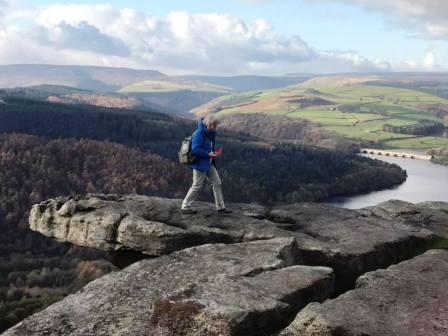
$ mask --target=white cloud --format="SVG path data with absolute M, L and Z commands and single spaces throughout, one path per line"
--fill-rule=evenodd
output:
M 441 65 L 437 61 L 437 53 L 433 50 L 428 50 L 424 55 L 421 60 L 408 60 L 396 65 L 395 68 L 400 71 L 442 71 L 444 70 Z
M 430 51 L 425 55 L 423 62 L 423 65 L 427 68 L 431 68 L 435 66 L 435 56 L 434 52 Z
M 353 51 L 324 51 L 320 52 L 321 57 L 320 58 L 321 62 L 331 64 L 337 64 L 341 72 L 351 72 L 350 68 L 355 68 L 357 71 L 362 72 L 388 71 L 392 70 L 392 65 L 386 61 L 380 60 L 375 60 L 373 61 Z
M 7 11 L 8 23 L 2 34 L 0 26 L 0 63 L 33 63 L 88 64 L 153 68 L 173 74 L 179 73 L 200 73 L 229 74 L 258 73 L 273 74 L 299 72 L 375 71 L 388 69 L 388 65 L 380 61 L 371 61 L 354 52 L 316 51 L 298 36 L 286 36 L 278 34 L 266 20 L 260 19 L 248 23 L 235 16 L 217 13 L 195 14 L 184 12 L 173 12 L 165 17 L 156 17 L 131 9 L 116 9 L 109 5 L 52 5 L 35 9 L 31 8 L 19 12 Z M 22 25 L 15 22 L 18 17 L 28 24 Z M 0 0 L 1 5 L 6 0 Z
M 11 4 L 11 0 L 0 0 L 0 13 Z
M 11 5 L 11 1 L 9 0 L 0 0 L 0 26 L 2 23 L 2 19 L 7 11 L 9 6 Z
M 381 11 L 391 22 L 417 34 L 420 37 L 432 39 L 448 39 L 448 1 L 444 0 L 339 0 L 340 2 L 353 3 L 360 5 L 371 10 Z M 325 1 L 329 2 L 329 0 L 318 0 Z
M 2 46 L 1 41 L 1 40 L 5 38 L 7 34 L 6 32 L 6 28 L 5 15 L 6 14 L 8 10 L 10 5 L 10 1 L 8 0 L 0 0 L 0 47 Z
M 32 37 L 35 42 L 53 47 L 60 50 L 69 49 L 91 51 L 99 54 L 123 56 L 127 56 L 131 53 L 125 43 L 120 40 L 108 35 L 102 33 L 94 26 L 85 21 L 73 24 L 62 22 L 50 27 L 38 26 L 25 33 L 25 37 Z

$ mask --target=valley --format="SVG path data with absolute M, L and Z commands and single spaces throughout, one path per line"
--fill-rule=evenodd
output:
M 3 169 L 0 175 L 0 226 L 4 233 L 0 241 L 0 246 L 3 275 L 0 279 L 0 330 L 6 329 L 19 321 L 76 291 L 93 280 L 141 258 L 137 253 L 115 255 L 52 240 L 29 229 L 28 218 L 30 206 L 52 197 L 93 193 L 116 194 L 135 194 L 179 199 L 183 197 L 190 182 L 190 171 L 177 163 L 177 151 L 182 138 L 196 128 L 193 118 L 209 113 L 216 113 L 221 119 L 218 144 L 225 147 L 225 157 L 217 163 L 225 183 L 226 200 L 233 203 L 256 202 L 270 207 L 298 202 L 314 202 L 386 189 L 401 185 L 408 177 L 408 173 L 397 165 L 356 155 L 362 146 L 410 149 L 423 152 L 430 151 L 437 163 L 445 163 L 447 140 L 440 132 L 446 126 L 445 109 L 448 101 L 429 92 L 350 80 L 340 80 L 344 85 L 328 85 L 336 79 L 301 77 L 244 77 L 238 86 L 238 77 L 210 77 L 210 83 L 203 77 L 170 77 L 157 72 L 140 73 L 125 69 L 85 68 L 81 75 L 78 68 L 54 67 L 63 73 L 70 68 L 71 76 L 54 77 L 47 82 L 38 76 L 18 87 L 0 89 L 0 163 Z M 210 194 L 204 190 L 200 197 L 200 201 L 211 201 Z M 87 85 L 94 79 L 99 86 Z
M 183 197 L 190 183 L 191 171 L 177 163 L 177 152 L 184 135 L 192 132 L 196 126 L 193 121 L 147 109 L 129 109 L 74 102 L 48 101 L 45 97 L 49 94 L 79 94 L 79 90 L 48 86 L 30 90 L 11 89 L 0 92 L 0 163 L 0 227 L 3 233 L 0 242 L 0 258 L 2 269 L 0 280 L 0 330 L 4 330 L 30 315 L 63 298 L 96 278 L 114 270 L 122 261 L 99 252 L 51 240 L 30 230 L 28 224 L 29 209 L 34 204 L 55 196 L 101 192 L 126 194 L 130 193 L 177 198 Z M 335 152 L 327 149 L 277 141 L 224 129 L 220 134 L 219 143 L 226 148 L 225 159 L 219 161 L 220 172 L 225 180 L 225 193 L 229 202 L 256 202 L 271 204 L 300 201 L 318 201 L 333 195 L 381 189 L 403 183 L 407 174 L 397 166 L 359 157 L 351 153 Z M 210 194 L 204 191 L 199 198 L 204 201 L 210 200 Z M 134 255 L 126 255 L 125 261 L 133 260 Z M 252 169 L 255 161 L 259 169 Z M 375 179 L 379 174 L 384 178 Z

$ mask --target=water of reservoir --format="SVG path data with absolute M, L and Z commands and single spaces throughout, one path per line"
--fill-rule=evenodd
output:
M 364 155 L 374 159 L 380 159 L 387 162 L 394 163 L 406 170 L 408 174 L 408 180 L 399 186 L 394 188 L 359 195 L 344 197 L 333 198 L 326 201 L 325 203 L 340 207 L 355 209 L 376 205 L 382 202 L 392 199 L 396 199 L 415 203 L 427 201 L 441 201 L 448 202 L 448 167 L 435 164 L 429 161 L 398 158 L 373 156 L 371 155 Z

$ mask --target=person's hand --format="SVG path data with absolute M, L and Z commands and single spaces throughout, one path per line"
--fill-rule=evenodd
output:
M 215 150 L 215 155 L 216 153 L 217 157 L 220 157 L 223 153 L 223 148 L 221 147 Z
M 220 155 L 218 155 L 214 152 L 210 152 L 209 155 L 209 157 L 214 158 L 218 157 Z

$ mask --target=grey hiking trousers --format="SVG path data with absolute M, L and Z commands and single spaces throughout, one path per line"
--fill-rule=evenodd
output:
M 206 178 L 212 187 L 214 195 L 216 208 L 217 210 L 224 209 L 225 207 L 222 190 L 222 184 L 217 170 L 215 166 L 211 165 L 209 169 L 208 173 L 193 169 L 193 181 L 192 185 L 187 194 L 182 204 L 182 209 L 191 209 L 193 203 L 199 195 L 199 192 L 203 185 Z

